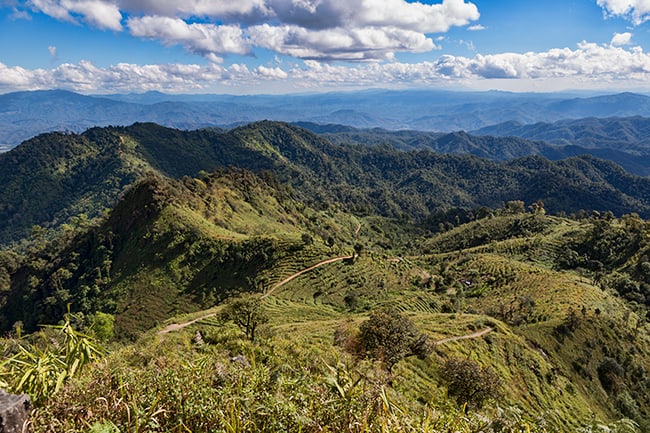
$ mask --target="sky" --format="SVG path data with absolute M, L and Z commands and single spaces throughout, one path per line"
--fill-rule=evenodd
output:
M 405 89 L 499 90 L 523 92 L 546 92 L 576 90 L 603 92 L 628 90 L 650 92 L 650 0 L 205 0 L 0 0 L 0 94 L 20 90 L 65 89 L 87 94 L 136 93 L 140 92 L 257 94 L 300 93 L 378 88 Z

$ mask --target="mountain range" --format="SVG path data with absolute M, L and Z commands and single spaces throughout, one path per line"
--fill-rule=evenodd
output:
M 83 95 L 61 90 L 7 93 L 0 96 L 0 150 L 8 149 L 42 132 L 59 131 L 81 132 L 93 126 L 129 125 L 135 122 L 153 122 L 174 128 L 193 129 L 209 126 L 231 126 L 266 119 L 292 122 L 303 121 L 321 124 L 336 123 L 365 129 L 378 127 L 390 130 L 409 129 L 414 130 L 448 132 L 461 130 L 470 131 L 505 122 L 517 122 L 525 124 L 589 117 L 607 117 L 650 116 L 650 98 L 641 94 L 625 93 L 612 95 L 590 96 L 575 94 L 521 94 L 502 92 L 455 92 L 423 89 L 406 91 L 390 90 L 372 90 L 360 92 L 295 95 L 168 95 L 156 92 L 127 95 Z
M 577 212 L 581 210 L 611 211 L 618 215 L 635 212 L 643 216 L 650 216 L 650 179 L 629 174 L 613 163 L 587 156 L 581 156 L 553 162 L 539 156 L 530 156 L 500 162 L 469 155 L 442 154 L 426 149 L 406 152 L 389 147 L 334 143 L 308 130 L 284 123 L 263 121 L 225 131 L 210 129 L 183 131 L 145 123 L 124 127 L 93 128 L 81 134 L 50 133 L 41 135 L 0 156 L 0 242 L 5 243 L 22 238 L 35 226 L 58 227 L 80 212 L 91 218 L 99 216 L 103 210 L 112 207 L 120 193 L 137 179 L 152 171 L 177 179 L 226 167 L 238 167 L 257 173 L 272 172 L 281 183 L 289 185 L 298 199 L 318 209 L 337 202 L 351 212 L 405 218 L 420 223 L 437 210 L 453 207 L 476 208 L 481 206 L 498 207 L 507 201 L 520 200 L 530 203 L 543 200 L 549 212 Z M 520 150 L 527 141 L 507 139 L 475 139 L 463 133 L 439 136 L 435 144 L 448 152 L 465 144 L 465 152 L 481 154 L 478 146 L 494 153 L 499 148 Z

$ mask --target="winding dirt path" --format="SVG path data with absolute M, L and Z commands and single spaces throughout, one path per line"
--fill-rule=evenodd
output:
M 212 317 L 216 315 L 216 313 L 212 313 L 205 315 L 187 322 L 181 323 L 175 323 L 168 325 L 164 328 L 157 332 L 157 335 L 161 335 L 180 330 L 197 322 L 207 318 Z
M 301 275 L 314 269 L 327 264 L 348 259 L 355 259 L 355 254 L 349 256 L 341 256 L 328 259 L 321 261 L 290 276 L 279 282 L 270 288 L 261 298 L 265 298 L 272 294 L 276 289 L 289 282 Z
M 451 342 L 467 339 L 479 338 L 493 331 L 495 328 L 489 327 L 482 330 L 473 333 L 460 336 L 450 337 L 439 340 L 433 343 L 434 346 L 436 346 Z
M 314 269 L 327 264 L 347 259 L 352 259 L 356 256 L 354 254 L 350 256 L 341 256 L 328 259 L 321 261 L 290 276 L 279 282 L 270 288 L 266 293 L 261 296 L 265 298 L 272 294 L 276 289 L 289 282 L 301 275 Z M 156 335 L 162 335 L 182 329 L 204 319 L 215 316 L 217 313 L 210 313 L 187 322 L 179 323 L 173 323 L 158 331 Z

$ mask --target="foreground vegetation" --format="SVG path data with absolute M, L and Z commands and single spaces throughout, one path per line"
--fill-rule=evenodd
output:
M 650 352 L 644 272 L 640 272 L 649 243 L 647 223 L 633 215 L 621 219 L 600 215 L 574 220 L 521 211 L 519 204 L 515 204 L 454 228 L 452 223 L 435 235 L 414 231 L 416 237 L 390 238 L 394 246 L 387 250 L 379 232 L 381 220 L 362 220 L 358 238 L 346 247 L 362 252 L 357 258 L 321 266 L 274 289 L 272 295 L 231 301 L 212 309 L 175 320 L 192 324 L 172 333 L 120 333 L 119 314 L 112 338 L 102 314 L 69 313 L 63 329 L 75 328 L 108 343 L 111 354 L 77 374 L 65 374 L 43 393 L 22 379 L 25 373 L 5 362 L 3 377 L 12 390 L 31 392 L 38 404 L 33 426 L 36 431 L 481 431 L 607 431 L 645 431 L 647 427 Z M 314 247 L 327 256 L 327 246 L 307 237 L 294 241 L 310 245 L 278 254 L 271 268 L 259 268 L 267 283 L 249 288 L 263 292 L 296 269 L 288 265 Z M 42 354 L 64 346 L 51 331 L 5 340 L 7 360 L 28 352 Z

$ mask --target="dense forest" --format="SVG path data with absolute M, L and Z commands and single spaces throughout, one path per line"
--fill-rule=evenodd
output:
M 611 211 L 618 215 L 635 212 L 646 218 L 650 213 L 650 180 L 627 173 L 615 164 L 587 156 L 579 156 L 554 162 L 535 155 L 499 163 L 469 155 L 454 155 L 422 150 L 404 152 L 390 147 L 353 144 L 335 144 L 302 128 L 275 122 L 258 122 L 225 132 L 218 130 L 179 131 L 152 124 L 138 124 L 128 127 L 93 128 L 80 135 L 55 133 L 42 135 L 28 141 L 11 152 L 0 155 L 0 182 L 4 186 L 0 194 L 0 243 L 4 244 L 25 237 L 34 226 L 55 227 L 82 213 L 92 219 L 114 205 L 120 193 L 137 178 L 151 172 L 177 179 L 226 167 L 239 167 L 256 173 L 269 172 L 280 182 L 292 188 L 295 198 L 318 209 L 336 203 L 358 215 L 376 214 L 396 218 L 403 217 L 420 223 L 431 214 L 445 208 L 501 207 L 505 201 L 522 200 L 528 203 L 543 200 L 549 212 L 570 214 L 583 210 Z

